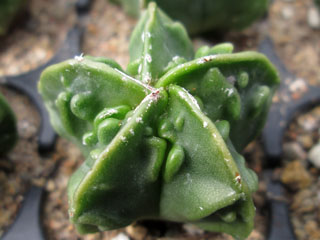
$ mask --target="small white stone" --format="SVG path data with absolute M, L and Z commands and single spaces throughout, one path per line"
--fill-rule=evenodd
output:
M 303 79 L 297 78 L 299 79 L 297 79 L 290 84 L 289 89 L 290 91 L 294 93 L 297 92 L 302 92 L 302 93 L 307 91 L 308 89 L 308 87 L 305 80 Z
M 112 240 L 130 240 L 128 236 L 123 233 L 119 233 L 118 235 L 112 238 Z
M 316 167 L 319 169 L 320 169 L 320 143 L 319 143 L 312 147 L 312 148 L 309 152 L 308 154 L 308 158 L 311 163 Z
M 204 233 L 204 230 L 203 230 L 199 228 L 194 225 L 187 223 L 188 224 L 183 224 L 183 228 L 188 234 L 193 235 L 200 235 Z
M 294 13 L 293 9 L 290 7 L 285 7 L 283 8 L 281 13 L 283 18 L 287 20 L 288 20 L 293 17 Z
M 318 10 L 314 7 L 310 7 L 312 8 L 309 8 L 308 13 L 308 23 L 310 27 L 316 29 L 320 29 L 320 14 Z

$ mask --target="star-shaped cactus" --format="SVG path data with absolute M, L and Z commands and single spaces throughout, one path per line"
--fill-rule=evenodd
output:
M 87 159 L 71 178 L 68 187 L 70 217 L 80 233 L 87 233 L 114 229 L 126 226 L 138 219 L 160 219 L 181 222 L 190 222 L 210 231 L 226 232 L 240 238 L 246 237 L 252 229 L 255 211 L 251 195 L 257 188 L 257 178 L 254 172 L 246 168 L 243 157 L 238 153 L 258 134 L 264 124 L 272 96 L 279 82 L 278 76 L 274 68 L 264 56 L 256 52 L 232 53 L 233 48 L 231 44 L 221 44 L 211 48 L 203 47 L 194 54 L 192 45 L 183 26 L 169 19 L 153 2 L 141 18 L 133 33 L 130 44 L 130 62 L 126 72 L 114 61 L 106 58 L 80 57 L 51 66 L 43 72 L 39 84 L 39 90 L 49 111 L 52 123 L 57 132 L 76 143 L 82 150 Z
M 12 110 L 7 102 L 0 92 L 0 155 L 4 154 L 11 150 L 15 144 L 17 139 L 17 135 L 16 120 L 15 116 Z

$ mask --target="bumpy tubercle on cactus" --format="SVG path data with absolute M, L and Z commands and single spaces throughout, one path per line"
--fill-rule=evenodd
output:
M 192 44 L 183 26 L 168 17 L 152 2 L 134 29 L 130 43 L 130 62 L 125 72 L 115 61 L 101 57 L 91 57 L 87 56 L 67 61 L 48 67 L 42 74 L 39 84 L 39 90 L 49 111 L 52 124 L 58 133 L 74 142 L 80 147 L 87 159 L 71 177 L 68 188 L 69 204 L 69 214 L 79 233 L 89 233 L 114 229 L 124 227 L 139 219 L 159 219 L 180 222 L 189 222 L 209 231 L 226 232 L 238 238 L 245 238 L 252 230 L 255 211 L 251 195 L 257 188 L 257 177 L 254 172 L 246 167 L 244 158 L 239 154 L 249 142 L 257 136 L 264 124 L 273 94 L 279 82 L 279 78 L 275 69 L 265 56 L 254 52 L 232 53 L 234 47 L 229 43 L 200 48 L 194 55 Z

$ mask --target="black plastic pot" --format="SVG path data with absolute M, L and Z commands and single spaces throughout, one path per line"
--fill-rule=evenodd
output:
M 295 240 L 295 238 L 290 221 L 287 203 L 284 200 L 284 192 L 282 184 L 272 178 L 272 169 L 279 164 L 282 153 L 282 141 L 284 133 L 293 116 L 305 108 L 310 107 L 320 102 L 320 88 L 314 87 L 307 85 L 307 90 L 303 93 L 299 99 L 292 98 L 288 86 L 296 79 L 294 75 L 290 73 L 276 55 L 272 41 L 267 37 L 260 45 L 259 50 L 263 53 L 277 66 L 282 80 L 279 91 L 279 95 L 287 95 L 290 101 L 280 98 L 280 100 L 272 105 L 268 118 L 267 123 L 262 135 L 264 148 L 269 161 L 267 165 L 268 169 L 264 171 L 264 177 L 267 183 L 267 194 L 270 207 L 270 216 L 268 236 L 267 240 Z M 62 47 L 52 59 L 45 64 L 27 73 L 17 76 L 4 78 L 3 83 L 29 96 L 37 108 L 40 113 L 42 120 L 41 126 L 39 132 L 39 151 L 44 153 L 54 149 L 56 136 L 52 128 L 49 123 L 49 118 L 40 96 L 37 91 L 37 82 L 42 71 L 46 67 L 54 63 L 62 61 L 80 54 L 82 27 L 77 25 L 70 30 Z M 45 240 L 43 228 L 41 223 L 40 214 L 43 201 L 44 189 L 36 187 L 32 187 L 26 195 L 23 204 L 15 221 L 2 238 L 2 240 Z M 77 11 L 80 22 L 83 17 L 87 15 L 90 5 L 90 0 L 81 0 L 77 2 Z

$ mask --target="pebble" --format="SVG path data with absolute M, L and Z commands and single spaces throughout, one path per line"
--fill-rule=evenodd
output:
M 305 80 L 300 78 L 298 78 L 289 85 L 289 89 L 291 93 L 305 93 L 308 89 L 308 87 Z
M 303 199 L 302 204 L 297 210 L 297 213 L 300 214 L 304 214 L 313 212 L 315 209 L 316 211 L 316 207 L 312 198 L 305 198 L 307 199 Z
M 318 10 L 317 11 L 316 7 L 312 7 L 308 9 L 308 16 L 307 18 L 309 26 L 314 29 L 320 29 L 320 14 Z
M 145 227 L 138 225 L 135 224 L 131 225 L 127 227 L 126 226 L 126 231 L 131 238 L 137 240 L 141 240 L 145 239 L 145 238 L 147 234 L 147 229 Z
M 112 240 L 130 240 L 128 236 L 123 233 L 119 233 L 119 234 L 111 239 Z
M 265 236 L 264 236 L 258 231 L 257 231 L 254 229 L 251 233 L 248 238 L 248 240 L 265 240 Z
M 307 156 L 307 154 L 304 150 L 301 145 L 296 142 L 288 142 L 290 143 L 285 143 L 283 146 L 284 157 L 289 159 L 290 160 L 305 160 Z
M 320 143 L 317 144 L 311 148 L 311 149 L 308 154 L 308 159 L 313 165 L 319 169 L 320 169 Z
M 319 129 L 319 123 L 317 119 L 318 118 L 312 115 L 314 114 L 306 114 L 299 117 L 298 117 L 297 121 L 299 126 L 304 130 L 308 132 L 310 132 L 316 130 L 318 127 Z
M 49 180 L 47 183 L 46 189 L 49 191 L 53 191 L 56 187 L 56 186 L 53 180 Z
M 306 222 L 305 227 L 306 231 L 311 235 L 315 232 L 316 232 L 318 227 L 317 228 L 317 223 L 313 220 L 308 220 L 310 221 Z
M 305 134 L 303 135 L 299 135 L 297 139 L 298 141 L 303 147 L 308 149 L 312 147 L 314 143 L 311 134 Z
M 37 186 L 39 187 L 43 187 L 45 185 L 46 179 L 43 177 L 39 177 L 41 178 L 36 178 L 32 179 L 32 183 Z
M 182 226 L 185 231 L 189 234 L 194 236 L 195 235 L 200 235 L 204 233 L 204 230 L 201 229 L 192 224 L 183 224 L 183 226 Z
M 311 183 L 311 176 L 309 173 L 301 163 L 300 161 L 294 161 L 287 164 L 284 169 L 281 176 L 281 181 L 289 187 L 294 190 L 297 190 L 302 189 L 308 187 Z
M 289 20 L 294 14 L 294 10 L 290 7 L 285 7 L 283 8 L 281 13 L 283 18 L 287 20 Z

